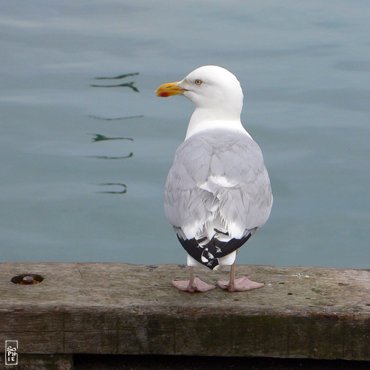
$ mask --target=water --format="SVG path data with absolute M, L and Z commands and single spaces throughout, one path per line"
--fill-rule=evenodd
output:
M 370 176 L 370 73 L 369 24 L 370 4 L 366 1 L 257 2 L 249 1 L 218 1 L 156 2 L 107 0 L 103 1 L 1 1 L 0 6 L 0 129 L 0 248 L 2 261 L 103 261 L 141 263 L 184 263 L 184 254 L 165 218 L 162 205 L 164 181 L 176 148 L 183 139 L 192 107 L 185 98 L 157 99 L 153 92 L 160 83 L 180 79 L 197 66 L 215 64 L 227 67 L 239 77 L 245 92 L 244 122 L 249 131 L 262 147 L 271 177 L 275 199 L 272 215 L 268 223 L 239 254 L 239 262 L 281 265 L 309 265 L 369 268 Z M 94 77 L 109 77 L 136 72 L 140 74 L 119 79 L 97 81 Z M 135 82 L 131 87 L 94 87 L 90 85 L 114 85 Z M 98 140 L 112 137 L 118 140 Z

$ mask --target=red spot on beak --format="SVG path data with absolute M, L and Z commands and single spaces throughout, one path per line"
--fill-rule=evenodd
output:
M 160 95 L 160 97 L 168 97 L 169 95 L 169 93 L 165 92 L 161 92 Z

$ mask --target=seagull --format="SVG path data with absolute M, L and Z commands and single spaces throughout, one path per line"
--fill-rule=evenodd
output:
M 165 213 L 187 255 L 187 264 L 190 269 L 190 280 L 175 280 L 171 283 L 182 292 L 204 292 L 214 289 L 216 285 L 205 282 L 195 275 L 194 267 L 203 266 L 215 271 L 221 265 L 231 266 L 229 281 L 222 280 L 217 282 L 217 286 L 231 292 L 245 291 L 262 287 L 265 285 L 251 280 L 246 276 L 235 278 L 235 262 L 238 249 L 268 220 L 271 211 L 273 200 L 269 176 L 265 166 L 261 149 L 242 125 L 240 118 L 243 104 L 243 93 L 238 79 L 227 69 L 212 65 L 206 65 L 196 69 L 180 81 L 161 84 L 156 91 L 157 96 L 164 97 L 183 95 L 194 103 L 195 109 L 189 122 L 184 142 L 178 147 L 165 184 L 164 203 Z

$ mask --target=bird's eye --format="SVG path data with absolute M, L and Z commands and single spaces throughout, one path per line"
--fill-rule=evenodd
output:
M 198 79 L 197 79 L 193 82 L 198 86 L 199 86 L 204 82 L 202 80 Z

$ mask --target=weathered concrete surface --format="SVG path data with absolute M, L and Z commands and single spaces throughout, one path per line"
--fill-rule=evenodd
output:
M 0 344 L 6 339 L 18 339 L 21 359 L 22 353 L 55 354 L 152 354 L 218 356 L 246 356 L 323 359 L 370 360 L 370 270 L 346 270 L 300 267 L 281 268 L 265 266 L 238 266 L 238 275 L 245 274 L 266 284 L 264 288 L 244 293 L 230 293 L 217 289 L 206 293 L 193 295 L 178 291 L 170 285 L 173 277 L 187 277 L 185 267 L 173 265 L 149 266 L 121 264 L 68 264 L 47 263 L 43 264 L 0 264 Z M 16 275 L 25 273 L 41 274 L 45 280 L 34 285 L 18 285 L 9 281 Z M 208 282 L 227 277 L 227 270 L 215 274 L 202 269 L 198 274 Z

